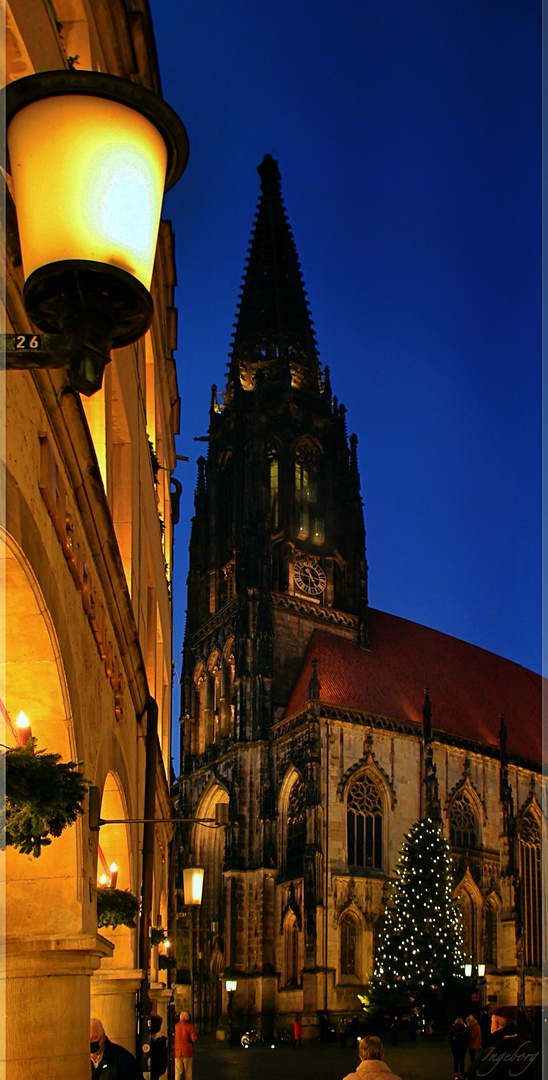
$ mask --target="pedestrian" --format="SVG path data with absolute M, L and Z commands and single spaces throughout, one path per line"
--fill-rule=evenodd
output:
M 518 1032 L 518 1007 L 493 1005 L 490 1009 L 491 1021 L 491 1035 L 469 1071 L 469 1080 L 481 1080 L 485 1078 L 492 1080 L 511 1080 L 517 1076 L 521 1080 L 541 1080 L 542 1073 L 541 1046 L 527 1039 L 523 1040 Z
M 353 1015 L 352 1019 L 349 1026 L 349 1033 L 351 1037 L 352 1041 L 352 1047 L 357 1048 L 358 1044 L 358 1040 L 360 1029 L 360 1023 L 357 1015 Z
M 150 1061 L 150 1070 L 151 1080 L 157 1080 L 166 1073 L 168 1063 L 168 1056 L 167 1037 L 160 1035 L 163 1022 L 162 1017 L 157 1014 L 151 1014 L 150 1021 L 151 1040 Z
M 347 1021 L 344 1016 L 339 1022 L 337 1028 L 337 1032 L 341 1048 L 344 1049 L 346 1048 L 346 1044 L 348 1031 L 348 1025 Z
M 194 1044 L 197 1038 L 197 1034 L 187 1011 L 183 1011 L 180 1015 L 180 1020 L 175 1025 L 174 1053 L 175 1055 L 175 1080 L 180 1080 L 184 1075 L 184 1080 L 192 1080 L 192 1069 L 194 1050 Z
M 106 1035 L 102 1022 L 96 1018 L 90 1018 L 90 1052 L 92 1080 L 97 1080 L 100 1076 L 101 1080 L 143 1080 L 142 1073 L 135 1058 L 127 1049 L 120 1045 L 110 1041 Z
M 409 1035 L 411 1043 L 416 1043 L 417 1039 L 417 1032 L 419 1025 L 419 1019 L 416 1013 L 412 1013 L 409 1023 Z
M 293 1023 L 293 1043 L 294 1047 L 302 1047 L 302 1028 L 300 1018 L 299 1016 L 296 1016 Z
M 355 1072 L 347 1075 L 343 1080 L 401 1080 L 390 1069 L 384 1060 L 384 1048 L 380 1039 L 375 1036 L 365 1036 L 359 1041 L 358 1050 L 360 1061 Z
M 319 1020 L 320 1036 L 320 1042 L 329 1042 L 329 1022 L 328 1017 L 326 1013 L 320 1013 Z
M 480 1026 L 477 1020 L 473 1015 L 466 1016 L 466 1022 L 468 1029 L 469 1040 L 468 1049 L 470 1060 L 470 1064 L 473 1065 L 476 1057 L 477 1051 L 481 1050 L 482 1044 L 482 1034 Z
M 460 1080 L 464 1077 L 466 1053 L 469 1043 L 469 1035 L 467 1027 L 462 1018 L 456 1018 L 448 1034 L 447 1039 L 452 1051 L 455 1080 Z

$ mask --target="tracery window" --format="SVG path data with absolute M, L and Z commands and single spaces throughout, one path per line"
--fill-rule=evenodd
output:
M 363 775 L 354 781 L 349 792 L 347 802 L 347 841 L 348 865 L 354 867 L 382 868 L 382 840 L 383 818 L 381 793 L 371 777 Z
M 478 845 L 478 826 L 475 812 L 468 796 L 463 792 L 455 797 L 451 805 L 450 814 L 450 841 L 453 846 L 469 849 L 475 849 Z
M 487 903 L 485 911 L 485 945 L 484 960 L 487 965 L 498 966 L 498 914 L 495 902 L 491 900 Z
M 299 539 L 311 539 L 312 543 L 322 544 L 324 540 L 324 525 L 323 520 L 316 516 L 318 496 L 318 456 L 310 446 L 301 446 L 297 451 L 295 459 L 295 493 L 297 517 L 297 535 Z
M 304 855 L 306 842 L 306 811 L 305 788 L 302 779 L 297 778 L 292 786 L 289 797 L 287 811 L 286 844 L 286 872 L 288 876 L 293 877 L 303 876 Z
M 526 967 L 542 967 L 542 920 L 541 897 L 541 840 L 540 825 L 533 813 L 529 812 L 523 816 L 520 831 L 520 872 L 522 887 L 522 913 L 524 936 L 524 963 Z
M 269 509 L 271 526 L 273 530 L 277 530 L 279 523 L 279 467 L 278 456 L 275 449 L 270 447 L 268 451 L 270 505 Z
M 340 948 L 341 976 L 350 975 L 357 975 L 358 959 L 358 950 L 359 928 L 355 918 L 350 912 L 346 912 L 341 919 L 340 928 Z

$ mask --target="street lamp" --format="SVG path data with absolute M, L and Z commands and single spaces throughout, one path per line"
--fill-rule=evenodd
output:
M 163 195 L 180 177 L 188 160 L 188 141 L 183 124 L 173 110 L 149 89 L 113 75 L 91 71 L 55 70 L 22 78 L 4 87 L 9 168 L 14 187 L 24 278 L 23 300 L 30 319 L 47 336 L 16 335 L 15 349 L 7 349 L 7 367 L 67 367 L 72 388 L 89 395 L 99 389 L 111 349 L 130 344 L 143 336 L 152 322 L 153 306 L 150 289 Z
M 237 980 L 233 979 L 227 979 L 225 982 L 225 988 L 228 994 L 228 1005 L 227 1009 L 229 1022 L 229 1040 L 228 1038 L 229 1046 L 232 1046 L 232 1027 L 233 1005 L 233 997 L 237 987 Z
M 184 901 L 184 906 L 197 906 L 201 905 L 202 899 L 204 872 L 203 868 L 191 867 L 185 867 L 183 870 L 183 879 Z

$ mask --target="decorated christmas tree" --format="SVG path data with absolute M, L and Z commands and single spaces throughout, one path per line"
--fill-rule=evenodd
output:
M 396 870 L 396 878 L 387 906 L 376 950 L 374 970 L 366 995 L 361 999 L 365 1009 L 378 1009 L 392 1014 L 422 1007 L 433 1016 L 443 1011 L 442 1004 L 449 1005 L 460 997 L 464 988 L 464 965 L 466 961 L 463 936 L 458 907 L 452 899 L 451 868 L 449 847 L 443 835 L 440 822 L 429 817 L 416 823 L 406 837 Z

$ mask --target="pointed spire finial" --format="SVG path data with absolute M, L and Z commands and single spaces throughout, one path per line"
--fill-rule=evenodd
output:
M 230 399 L 232 390 L 239 382 L 244 391 L 254 390 L 266 382 L 278 384 L 281 391 L 289 386 L 302 388 L 320 395 L 321 387 L 318 353 L 311 316 L 295 244 L 282 197 L 280 169 L 273 156 L 267 153 L 258 167 L 261 183 L 261 193 L 247 257 L 231 354 L 232 359 L 225 401 Z
M 274 185 L 281 189 L 281 174 L 279 169 L 278 162 L 274 159 L 272 155 L 267 153 L 264 157 L 261 163 L 257 168 L 261 181 L 261 187 L 264 192 L 269 185 Z

